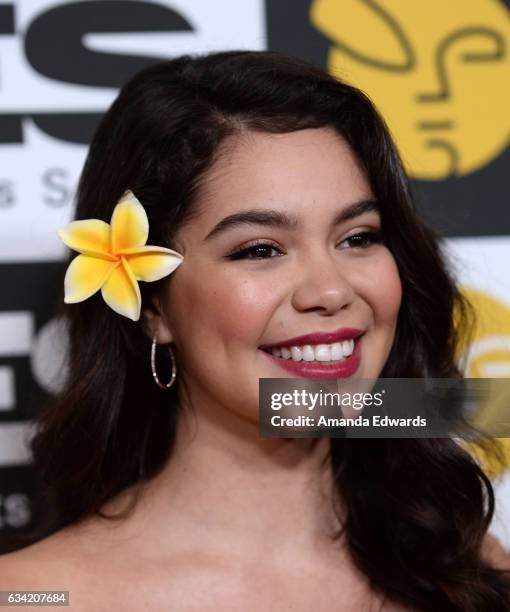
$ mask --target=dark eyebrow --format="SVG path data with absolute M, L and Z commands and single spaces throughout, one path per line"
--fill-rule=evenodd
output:
M 300 226 L 298 216 L 271 209 L 253 209 L 230 215 L 221 220 L 207 235 L 204 239 L 204 241 L 211 239 L 228 230 L 246 225 L 260 225 L 268 227 L 277 227 L 285 229 L 295 229 Z M 368 212 L 379 212 L 379 206 L 376 200 L 370 199 L 355 202 L 347 206 L 334 217 L 333 221 L 333 225 L 338 225 Z

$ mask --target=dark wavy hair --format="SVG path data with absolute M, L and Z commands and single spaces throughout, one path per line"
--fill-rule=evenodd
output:
M 113 208 L 127 187 L 142 201 L 150 221 L 149 243 L 176 249 L 175 233 L 198 212 L 196 194 L 226 140 L 244 130 L 278 133 L 330 126 L 347 141 L 361 163 L 380 206 L 384 236 L 399 268 L 403 291 L 394 343 L 381 377 L 463 378 L 455 359 L 460 347 L 468 343 L 473 323 L 473 310 L 454 282 L 437 234 L 419 219 L 402 163 L 383 120 L 365 94 L 307 62 L 275 52 L 231 51 L 201 55 L 185 55 L 147 68 L 129 80 L 104 116 L 94 136 L 79 185 L 76 219 L 99 218 L 109 222 Z M 329 456 L 335 480 L 335 502 L 342 500 L 344 534 L 354 563 L 368 578 L 374 591 L 415 610 L 490 612 L 510 609 L 510 577 L 482 559 L 481 546 L 494 512 L 495 499 L 490 480 L 473 457 L 452 439 L 336 439 L 331 439 Z M 41 412 L 32 446 L 34 459 L 56 510 L 48 530 L 64 527 L 101 512 L 101 507 L 119 492 L 156 475 L 171 458 L 179 409 L 179 386 L 165 393 L 154 384 L 149 365 L 150 342 L 141 322 L 135 323 L 111 311 L 97 294 L 83 303 L 61 307 L 70 338 L 69 374 L 65 390 Z M 142 303 L 146 306 L 170 278 L 142 286 Z M 127 508 L 111 519 L 127 517 L 138 500 L 135 494 Z

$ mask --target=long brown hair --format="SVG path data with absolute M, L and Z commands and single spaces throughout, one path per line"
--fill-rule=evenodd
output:
M 137 73 L 122 89 L 97 129 L 83 170 L 77 198 L 76 219 L 97 218 L 109 221 L 114 206 L 126 188 L 134 190 L 146 209 L 150 224 L 149 243 L 173 248 L 176 231 L 195 214 L 197 190 L 225 140 L 244 129 L 275 133 L 330 126 L 348 142 L 363 166 L 380 206 L 384 235 L 398 265 L 404 291 L 395 340 L 381 377 L 461 377 L 454 353 L 468 338 L 473 314 L 450 274 L 437 235 L 419 219 L 401 161 L 382 118 L 364 93 L 303 61 L 273 52 L 232 51 L 199 56 L 182 56 Z M 332 439 L 330 455 L 337 493 L 346 509 L 345 530 L 352 558 L 378 592 L 415 610 L 491 612 L 509 609 L 510 579 L 481 560 L 480 547 L 495 508 L 491 482 L 470 455 L 451 439 Z M 53 531 L 98 513 L 104 504 L 123 489 L 154 477 L 171 458 L 179 409 L 177 386 L 165 394 L 153 383 L 148 360 L 150 343 L 141 326 L 116 314 L 98 296 L 62 309 L 70 337 L 69 376 L 64 392 L 41 412 L 32 446 L 34 458 L 56 510 L 48 529 Z M 142 286 L 145 305 L 160 282 Z

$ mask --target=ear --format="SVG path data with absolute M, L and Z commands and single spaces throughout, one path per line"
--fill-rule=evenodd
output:
M 160 299 L 156 296 L 152 298 L 150 305 L 144 308 L 142 312 L 142 323 L 145 333 L 151 340 L 155 337 L 158 344 L 170 344 L 173 340 L 173 335 L 170 328 L 164 313 Z

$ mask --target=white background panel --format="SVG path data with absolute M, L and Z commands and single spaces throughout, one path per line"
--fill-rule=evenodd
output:
M 29 464 L 30 460 L 30 453 L 28 447 L 30 439 L 33 434 L 33 428 L 31 424 L 27 423 L 4 423 L 0 425 L 0 467 Z

